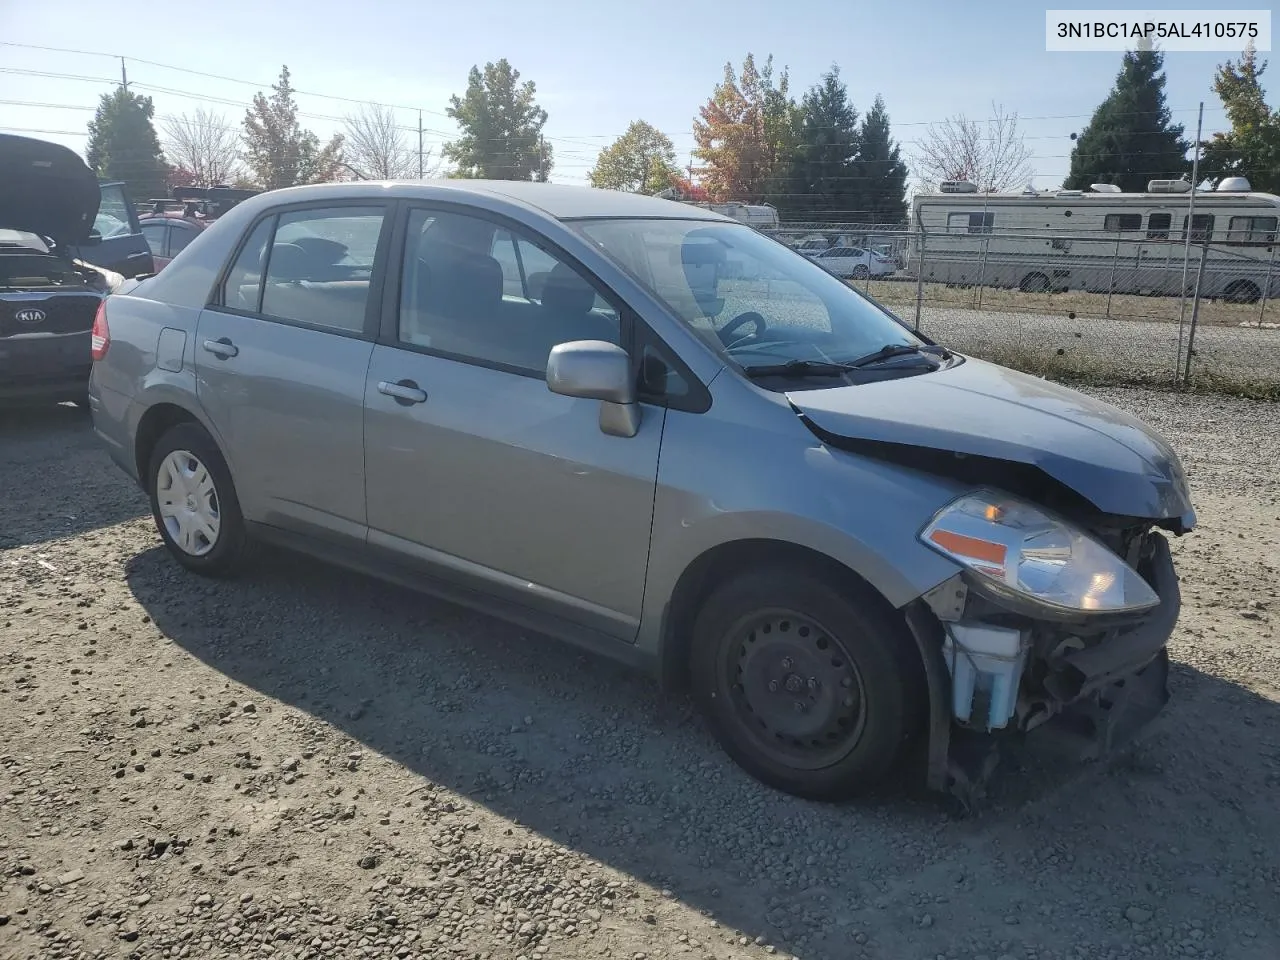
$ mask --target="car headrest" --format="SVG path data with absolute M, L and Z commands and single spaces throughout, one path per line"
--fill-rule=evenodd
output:
M 467 317 L 496 310 L 502 302 L 504 277 L 501 266 L 495 258 L 455 247 L 441 245 L 432 250 L 426 260 L 432 279 L 426 295 L 428 309 L 448 316 Z
M 302 248 L 292 243 L 283 242 L 273 244 L 267 266 L 269 279 L 276 281 L 308 280 L 310 259 Z
M 549 273 L 542 290 L 542 304 L 544 308 L 565 316 L 581 316 L 590 311 L 595 301 L 596 295 L 594 288 L 574 270 L 566 264 L 558 263 Z

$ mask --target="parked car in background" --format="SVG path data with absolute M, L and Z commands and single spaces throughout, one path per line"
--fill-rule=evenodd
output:
M 71 255 L 96 264 L 126 278 L 133 278 L 151 274 L 154 269 L 151 251 L 141 231 L 139 220 L 133 205 L 128 200 L 124 184 L 119 182 L 98 183 L 100 198 L 98 212 L 95 216 L 90 235 L 84 242 L 73 246 L 70 250 Z M 0 152 L 5 147 L 0 143 Z
M 143 214 L 139 219 L 141 231 L 149 246 L 155 266 L 153 271 L 158 273 L 212 221 L 195 216 L 194 212 L 185 210 L 167 210 Z
M 805 254 L 838 277 L 861 279 L 889 275 L 899 268 L 892 258 L 876 252 L 856 247 L 837 246 L 818 251 Z
M 124 283 L 120 274 L 78 258 L 72 251 L 105 247 L 91 238 L 102 196 L 96 176 L 73 151 L 56 144 L 28 138 L 0 137 L 0 403 L 74 401 L 86 405 L 91 359 L 91 327 L 104 297 Z
M 203 575 L 239 573 L 259 540 L 285 545 L 486 611 L 639 666 L 690 690 L 726 752 L 758 779 L 805 798 L 838 799 L 871 787 L 921 740 L 929 786 L 963 792 L 989 769 L 982 752 L 1043 726 L 1069 725 L 1085 748 L 1104 753 L 1142 729 L 1168 702 L 1168 642 L 1181 602 L 1168 540 L 1196 523 L 1184 471 L 1169 444 L 1133 416 L 1062 386 L 958 354 L 926 337 L 810 260 L 744 224 L 699 207 L 639 195 L 555 184 L 453 180 L 429 183 L 338 183 L 276 190 L 242 202 L 157 276 L 108 300 L 95 322 L 90 402 L 95 430 L 116 463 L 146 491 L 160 538 L 178 564 Z M 742 262 L 768 284 L 723 274 L 729 257 Z
M 157 272 L 167 264 L 208 225 L 246 199 L 257 195 L 262 191 L 221 186 L 208 187 L 178 187 L 173 189 L 173 197 L 148 200 L 140 217 L 141 230 L 150 247 Z

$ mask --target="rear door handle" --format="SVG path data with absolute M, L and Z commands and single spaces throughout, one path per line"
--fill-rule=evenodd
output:
M 145 257 L 149 255 L 149 251 L 141 251 L 128 254 L 126 258 L 128 260 L 132 260 L 141 258 Z
M 378 382 L 378 389 L 380 393 L 392 397 L 400 404 L 406 406 L 425 402 L 428 394 L 418 386 L 413 380 L 404 379 L 397 382 L 383 381 Z
M 224 359 L 236 356 L 238 353 L 238 348 L 233 344 L 229 338 L 223 337 L 216 340 L 204 340 L 203 347 L 206 351 Z

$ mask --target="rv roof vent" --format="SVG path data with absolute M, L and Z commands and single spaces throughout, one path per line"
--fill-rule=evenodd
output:
M 1108 183 L 1095 183 L 1090 185 L 1090 189 L 1096 193 L 1118 193 L 1122 192 L 1120 186 Z
M 1083 191 L 1076 189 L 1064 189 L 1057 191 L 1056 196 L 1061 197 L 1075 197 L 1083 195 Z
M 958 180 L 941 181 L 940 188 L 941 193 L 977 193 L 977 185 L 970 181 Z
M 1251 186 L 1247 178 L 1240 176 L 1231 176 L 1223 179 L 1216 187 L 1216 192 L 1250 192 Z
M 1177 180 L 1153 180 L 1148 182 L 1148 192 L 1153 193 L 1186 193 L 1191 191 L 1191 185 L 1189 181 L 1179 179 Z

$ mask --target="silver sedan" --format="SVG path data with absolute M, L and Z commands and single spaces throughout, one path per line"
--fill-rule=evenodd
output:
M 917 757 L 930 787 L 965 791 L 989 768 L 983 751 L 1054 722 L 1072 723 L 1094 748 L 1119 745 L 1167 702 L 1167 643 L 1180 598 L 1167 540 L 1196 522 L 1181 467 L 1167 443 L 1137 420 L 1063 387 L 961 355 L 928 339 L 803 256 L 743 224 L 689 205 L 624 193 L 546 184 L 455 180 L 442 182 L 333 184 L 272 191 L 243 202 L 202 232 L 159 274 L 108 300 L 93 327 L 92 417 L 100 439 L 149 500 L 159 536 L 177 562 L 198 575 L 246 572 L 255 543 L 280 543 L 504 618 L 650 670 L 668 686 L 688 688 L 726 751 L 755 777 L 798 796 L 837 800 L 876 784 L 901 758 Z

